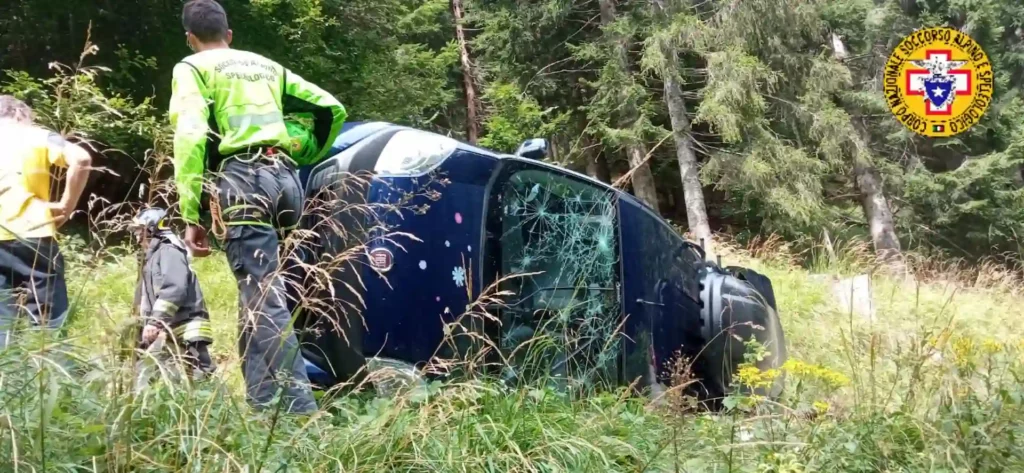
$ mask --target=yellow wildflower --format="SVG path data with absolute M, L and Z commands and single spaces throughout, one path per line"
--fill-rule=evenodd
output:
M 972 366 L 976 347 L 973 339 L 965 336 L 958 336 L 952 345 L 952 349 L 954 357 L 954 362 L 961 368 Z
M 815 401 L 812 405 L 815 410 L 820 414 L 823 414 L 829 410 L 830 406 L 828 403 L 821 401 Z
M 988 339 L 983 342 L 982 347 L 984 352 L 989 355 L 999 353 L 1003 351 L 1004 347 L 1002 343 L 992 339 Z
M 783 370 L 793 375 L 810 379 L 815 379 L 820 381 L 833 388 L 838 388 L 849 384 L 849 378 L 842 373 L 817 365 L 809 364 L 798 360 L 790 359 L 783 366 Z
M 750 365 L 744 365 L 739 368 L 736 375 L 740 382 L 746 385 L 751 385 L 756 382 L 760 375 L 760 371 L 757 367 Z
M 791 373 L 795 375 L 807 375 L 810 371 L 810 365 L 798 360 L 792 359 L 788 359 L 784 364 L 782 368 L 785 372 Z
M 742 384 L 754 388 L 769 387 L 779 375 L 780 371 L 776 369 L 771 369 L 763 371 L 751 364 L 745 364 L 740 366 L 737 372 L 737 377 Z

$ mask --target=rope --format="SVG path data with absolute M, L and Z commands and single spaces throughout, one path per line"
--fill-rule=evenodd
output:
M 220 241 L 224 241 L 227 235 L 227 230 L 222 218 L 221 209 L 219 199 L 219 195 L 215 191 L 211 193 L 210 204 L 212 225 L 211 223 L 211 230 L 215 237 Z
M 225 241 L 227 234 L 227 228 L 223 221 L 219 199 L 219 190 L 215 186 L 211 186 L 210 194 L 211 194 L 210 202 L 211 218 L 211 231 L 218 240 Z M 271 147 L 267 150 L 259 149 L 256 153 L 250 154 L 251 159 L 245 160 L 238 155 L 233 156 L 227 159 L 237 159 L 247 163 L 254 162 L 262 157 L 268 157 L 273 159 L 278 153 L 276 147 Z

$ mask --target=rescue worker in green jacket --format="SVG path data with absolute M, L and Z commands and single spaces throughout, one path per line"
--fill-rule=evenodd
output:
M 279 392 L 288 412 L 308 413 L 316 409 L 295 334 L 291 328 L 279 255 L 281 239 L 298 225 L 303 201 L 296 167 L 316 163 L 325 156 L 347 117 L 347 111 L 335 97 L 268 58 L 253 53 L 230 48 L 232 36 L 224 9 L 215 0 L 192 0 L 184 5 L 182 18 L 188 44 L 195 53 L 174 66 L 170 118 L 174 131 L 174 164 L 181 216 L 187 223 L 185 241 L 197 258 L 209 255 L 207 232 L 200 224 L 200 205 L 205 174 L 210 173 L 216 196 L 211 197 L 211 208 L 218 206 L 225 228 L 224 249 L 238 283 L 240 302 L 240 353 L 249 402 L 259 407 L 268 405 Z M 302 133 L 295 123 L 286 124 L 285 116 L 294 113 L 305 114 L 313 119 L 306 146 L 293 147 Z

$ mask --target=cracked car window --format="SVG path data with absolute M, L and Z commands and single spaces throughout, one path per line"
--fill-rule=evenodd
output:
M 506 375 L 520 379 L 547 376 L 564 387 L 585 388 L 611 382 L 619 350 L 614 338 L 620 321 L 621 306 L 618 287 L 619 269 L 615 193 L 554 172 L 530 169 L 512 174 L 501 191 L 502 231 L 500 238 L 502 274 L 519 276 L 508 279 L 502 289 L 516 294 L 503 320 L 502 349 L 513 358 Z

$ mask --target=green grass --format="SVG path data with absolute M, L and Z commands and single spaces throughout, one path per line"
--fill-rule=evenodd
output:
M 827 282 L 811 278 L 807 271 L 777 260 L 758 260 L 731 252 L 726 264 L 747 264 L 772 277 L 792 360 L 787 369 L 787 390 L 779 402 L 738 396 L 729 400 L 730 411 L 715 415 L 684 411 L 677 395 L 657 406 L 619 390 L 575 400 L 541 387 L 510 390 L 483 379 L 431 386 L 429 392 L 386 400 L 360 394 L 322 400 L 323 413 L 302 419 L 251 412 L 245 404 L 234 341 L 236 334 L 236 288 L 222 253 L 196 262 L 215 327 L 215 351 L 221 371 L 215 380 L 190 387 L 163 383 L 135 398 L 129 390 L 130 367 L 117 359 L 135 283 L 135 263 L 129 256 L 98 261 L 69 254 L 71 294 L 77 302 L 66 334 L 83 369 L 66 372 L 46 360 L 58 358 L 57 346 L 28 338 L 0 357 L 0 471 L 465 471 L 597 472 L 686 471 L 787 472 L 810 471 L 1024 471 L 1024 360 L 1023 297 L 1005 288 L 999 290 L 940 283 L 916 284 L 874 277 L 878 315 L 874 322 L 840 311 L 832 301 Z M 745 370 L 740 378 L 753 385 L 776 374 Z

